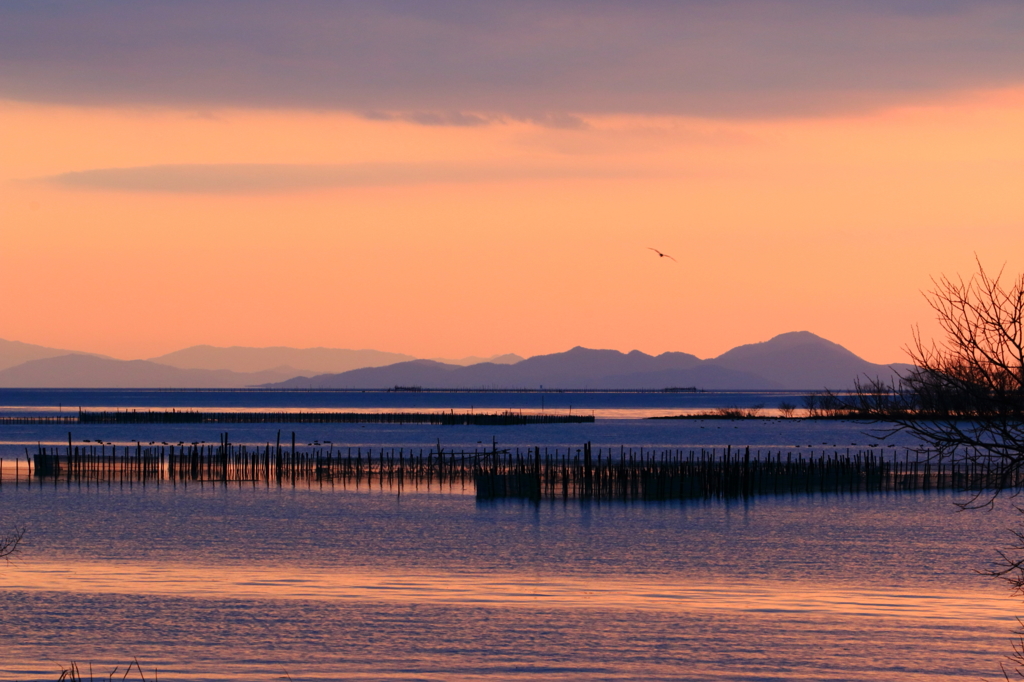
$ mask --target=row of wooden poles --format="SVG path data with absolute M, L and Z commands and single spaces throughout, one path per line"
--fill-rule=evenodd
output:
M 33 483 L 130 484 L 245 483 L 284 486 L 339 485 L 344 488 L 376 487 L 401 490 L 407 487 L 416 489 L 445 484 L 449 489 L 471 485 L 483 459 L 508 452 L 491 449 L 460 450 L 397 448 L 344 448 L 318 446 L 308 450 L 299 449 L 292 431 L 290 445 L 282 444 L 279 430 L 275 444 L 268 443 L 261 447 L 233 444 L 225 432 L 218 444 L 196 443 L 175 445 L 123 446 L 108 444 L 75 446 L 70 435 L 66 448 L 37 446 L 37 451 L 31 455 L 26 448 L 24 467 L 19 459 L 5 471 L 0 460 L 0 485 L 11 482 L 11 473 L 15 484 Z
M 551 458 L 537 447 L 524 456 L 517 453 L 489 459 L 475 476 L 477 498 L 568 499 L 640 501 L 747 498 L 766 495 L 832 493 L 877 493 L 907 491 L 956 490 L 966 491 L 1017 488 L 1024 481 L 1018 472 L 1010 476 L 979 461 L 942 457 L 926 451 L 908 449 L 899 454 L 882 450 L 795 452 L 723 449 L 708 449 L 596 450 L 588 443 L 579 450 Z
M 500 449 L 495 445 L 470 451 L 434 448 L 338 448 L 328 445 L 299 449 L 293 432 L 290 445 L 282 445 L 279 431 L 276 442 L 258 446 L 233 444 L 225 432 L 217 445 L 201 443 L 149 446 L 74 445 L 70 438 L 66 448 L 40 446 L 32 457 L 26 449 L 26 462 L 7 462 L 7 471 L 0 462 L 0 482 L 16 483 L 138 484 L 230 483 L 275 486 L 377 487 L 397 490 L 473 486 L 478 499 L 518 498 L 522 499 L 649 500 L 724 499 L 783 494 L 854 493 L 942 490 L 972 490 L 1018 488 L 1023 482 L 1019 474 L 994 471 L 982 462 L 939 457 L 924 451 L 846 450 L 795 452 L 698 448 L 690 449 L 594 448 L 588 443 L 581 448 L 550 448 Z
M 144 424 L 248 424 L 295 423 L 299 424 L 332 423 L 467 425 L 501 426 L 506 425 L 580 423 L 594 423 L 594 415 L 547 413 L 526 413 L 509 410 L 493 413 L 457 412 L 453 410 L 433 412 L 290 412 L 234 411 L 218 412 L 187 410 L 131 411 L 81 411 L 75 416 L 0 417 L 0 424 L 102 424 L 107 425 Z

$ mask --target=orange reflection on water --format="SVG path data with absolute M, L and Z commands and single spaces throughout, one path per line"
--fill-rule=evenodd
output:
M 281 567 L 193 565 L 177 563 L 117 562 L 81 562 L 68 563 L 18 561 L 5 568 L 0 586 L 7 590 L 116 594 L 145 594 L 218 599 L 293 599 L 536 607 L 750 612 L 820 613 L 959 621 L 1013 622 L 1015 602 L 995 587 L 990 591 L 956 592 L 866 589 L 765 581 L 742 584 L 705 582 L 676 583 L 660 577 L 620 575 L 595 578 L 533 574 L 380 572 L 335 571 L 325 568 L 286 569 Z

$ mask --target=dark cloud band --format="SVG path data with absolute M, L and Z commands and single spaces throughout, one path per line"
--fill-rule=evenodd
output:
M 149 1 L 103 0 L 82 3 L 11 0 L 0 4 L 0 98 L 75 103 L 330 108 L 401 118 L 430 125 L 482 125 L 504 115 L 558 123 L 568 114 L 632 113 L 754 116 L 835 111 L 898 102 L 940 91 L 1024 83 L 1024 4 L 1017 0 L 787 0 L 765 1 L 709 0 L 494 0 L 487 2 L 460 0 L 292 0 Z

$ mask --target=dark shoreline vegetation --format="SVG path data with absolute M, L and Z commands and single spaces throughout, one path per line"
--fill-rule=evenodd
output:
M 267 412 L 259 411 L 217 412 L 193 410 L 171 410 L 79 411 L 77 415 L 51 417 L 0 417 L 0 424 L 29 425 L 70 424 L 101 424 L 106 425 L 129 424 L 289 424 L 339 423 L 344 424 L 408 424 L 501 426 L 539 424 L 594 423 L 594 415 L 550 413 L 540 414 L 509 410 L 495 413 L 457 412 L 451 409 L 446 412 Z
M 591 423 L 597 421 L 593 415 L 562 413 L 524 413 L 520 410 L 507 410 L 503 412 L 457 412 L 452 408 L 447 411 L 423 412 L 380 412 L 298 411 L 276 412 L 254 411 L 151 410 L 97 411 L 80 410 L 77 414 L 65 416 L 0 416 L 0 425 L 87 425 L 166 424 L 408 424 L 504 426 L 542 424 Z M 794 409 L 780 408 L 781 414 L 767 414 L 762 407 L 748 408 L 719 408 L 700 412 L 644 417 L 648 420 L 719 420 L 858 421 L 874 423 L 893 421 L 896 415 L 888 411 L 864 409 L 853 407 L 805 408 L 805 414 L 793 414 Z M 972 415 L 951 415 L 947 412 L 905 411 L 898 415 L 900 420 L 931 421 L 949 419 L 969 421 Z
M 673 415 L 644 417 L 648 420 L 724 420 L 728 421 L 737 420 L 818 421 L 841 421 L 860 422 L 873 424 L 889 422 L 884 416 L 856 413 L 820 414 L 795 416 L 773 415 L 745 410 L 738 410 L 734 412 L 730 410 L 715 411 Z M 920 413 L 911 415 L 905 415 L 903 419 L 919 421 L 932 421 L 949 417 Z M 961 417 L 958 421 L 970 421 L 970 417 Z
M 807 420 L 830 421 L 877 421 L 877 419 L 865 419 L 843 415 L 826 415 L 822 414 L 797 416 L 780 414 L 776 415 L 762 413 L 761 409 L 723 408 L 713 410 L 683 414 L 645 417 L 646 420 L 771 420 L 798 421 Z

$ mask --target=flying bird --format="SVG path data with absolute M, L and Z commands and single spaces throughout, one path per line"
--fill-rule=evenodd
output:
M 650 250 L 655 251 L 658 255 L 660 257 L 664 258 L 668 258 L 675 262 L 679 262 L 675 258 L 670 255 L 663 253 L 656 249 L 652 247 L 646 247 Z

